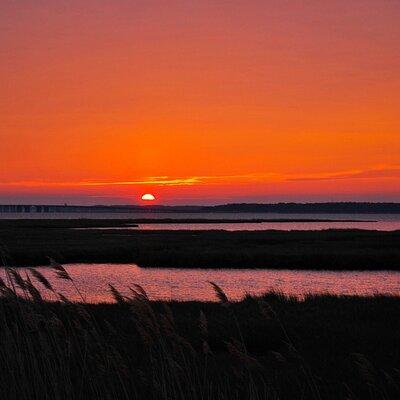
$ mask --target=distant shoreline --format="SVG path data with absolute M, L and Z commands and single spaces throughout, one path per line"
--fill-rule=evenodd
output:
M 93 205 L 89 206 L 77 205 L 13 204 L 0 204 L 0 213 L 40 214 L 53 213 L 165 213 L 262 213 L 295 214 L 400 214 L 400 203 L 379 202 L 375 203 L 371 202 L 326 202 L 324 203 L 273 203 L 269 204 L 259 203 L 234 203 L 208 206 L 196 205 L 169 206 L 165 205 Z
M 378 222 L 378 220 L 350 219 L 339 219 L 303 218 L 293 218 L 261 219 L 263 218 L 250 219 L 200 218 L 128 218 L 113 220 L 115 219 L 107 219 L 77 218 L 71 219 L 43 219 L 40 221 L 59 221 L 54 223 L 54 225 L 63 225 L 69 221 L 93 221 L 95 227 L 100 227 L 102 225 L 112 228 L 113 224 L 117 227 L 130 227 L 137 226 L 137 224 L 222 224 L 269 223 L 337 223 L 344 223 L 348 222 L 355 223 L 373 223 Z M 16 219 L 5 219 L 4 221 L 12 222 L 13 221 L 34 221 L 34 219 L 14 218 Z
M 133 224 L 208 224 L 212 223 L 219 224 L 232 224 L 255 223 L 303 223 L 326 222 L 379 222 L 376 220 L 367 220 L 345 219 L 286 219 L 282 218 L 276 219 L 194 219 L 190 218 L 186 219 L 162 218 L 158 219 L 154 218 L 148 219 L 133 219 L 131 220 Z

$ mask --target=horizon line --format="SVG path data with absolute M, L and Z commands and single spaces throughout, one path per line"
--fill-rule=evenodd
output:
M 400 201 L 287 201 L 289 202 L 281 201 L 276 202 L 270 202 L 266 203 L 260 202 L 233 202 L 213 204 L 91 204 L 45 203 L 0 203 L 0 206 L 38 206 L 61 207 L 83 207 L 87 208 L 102 207 L 113 207 L 122 208 L 137 207 L 144 208 L 167 207 L 171 208 L 188 207 L 197 207 L 197 208 L 239 205 L 255 205 L 259 206 L 280 205 L 315 205 L 338 204 L 375 204 L 400 205 Z

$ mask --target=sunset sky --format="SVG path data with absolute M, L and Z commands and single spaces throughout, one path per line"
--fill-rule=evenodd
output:
M 0 7 L 0 203 L 137 204 L 143 193 L 153 193 L 162 204 L 210 204 L 243 201 L 249 202 L 366 200 L 371 201 L 400 201 L 400 1 L 396 0 L 228 0 L 84 0 L 2 0 Z

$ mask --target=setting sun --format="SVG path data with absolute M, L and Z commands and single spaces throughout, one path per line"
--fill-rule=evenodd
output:
M 155 200 L 155 196 L 151 194 L 147 193 L 147 194 L 142 195 L 141 199 L 145 201 L 153 201 Z

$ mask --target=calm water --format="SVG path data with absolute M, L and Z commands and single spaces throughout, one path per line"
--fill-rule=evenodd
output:
M 400 221 L 400 214 L 331 214 L 315 213 L 297 214 L 275 213 L 229 213 L 222 212 L 200 213 L 186 213 L 160 212 L 156 213 L 148 212 L 134 212 L 130 213 L 0 213 L 0 219 L 75 219 L 79 218 L 98 219 L 134 219 L 138 218 L 159 219 L 314 219 L 347 220 L 369 220 L 392 221 Z
M 284 222 L 276 223 L 272 222 L 252 223 L 201 223 L 179 224 L 173 223 L 169 224 L 165 223 L 159 224 L 154 223 L 148 224 L 141 224 L 136 228 L 128 228 L 134 230 L 215 230 L 239 231 L 278 230 L 313 230 L 336 229 L 357 229 L 372 230 L 389 231 L 400 230 L 400 220 L 398 221 L 385 221 L 363 222 Z M 127 228 L 118 228 L 122 230 Z
M 400 272 L 390 271 L 348 271 L 344 272 L 322 271 L 271 270 L 229 269 L 208 270 L 188 269 L 171 269 L 149 268 L 142 269 L 135 265 L 119 264 L 73 264 L 65 266 L 88 302 L 109 302 L 113 300 L 108 291 L 108 282 L 124 293 L 129 294 L 128 287 L 138 283 L 144 287 L 151 299 L 204 300 L 215 300 L 215 295 L 208 281 L 212 281 L 220 285 L 231 299 L 239 299 L 247 293 L 260 294 L 270 290 L 277 290 L 287 294 L 301 296 L 310 293 L 356 294 L 361 295 L 383 293 L 400 295 Z M 72 300 L 81 300 L 70 282 L 55 278 L 54 272 L 48 267 L 38 268 L 52 283 L 57 290 Z M 0 276 L 5 277 L 4 269 L 0 269 Z M 53 295 L 44 289 L 50 299 Z
M 137 218 L 156 219 L 255 219 L 318 219 L 341 220 L 356 220 L 360 222 L 294 222 L 276 223 L 272 222 L 262 223 L 237 223 L 231 224 L 227 223 L 197 224 L 140 224 L 139 229 L 150 230 L 208 230 L 212 229 L 223 230 L 266 230 L 270 229 L 283 230 L 311 230 L 334 229 L 365 229 L 389 231 L 400 230 L 400 214 L 289 214 L 267 213 L 89 213 L 85 214 L 81 213 L 0 213 L 0 219 L 24 218 L 35 219 L 58 219 L 62 218 L 71 219 L 81 218 L 96 219 L 133 219 Z M 375 222 L 367 222 L 372 220 Z

